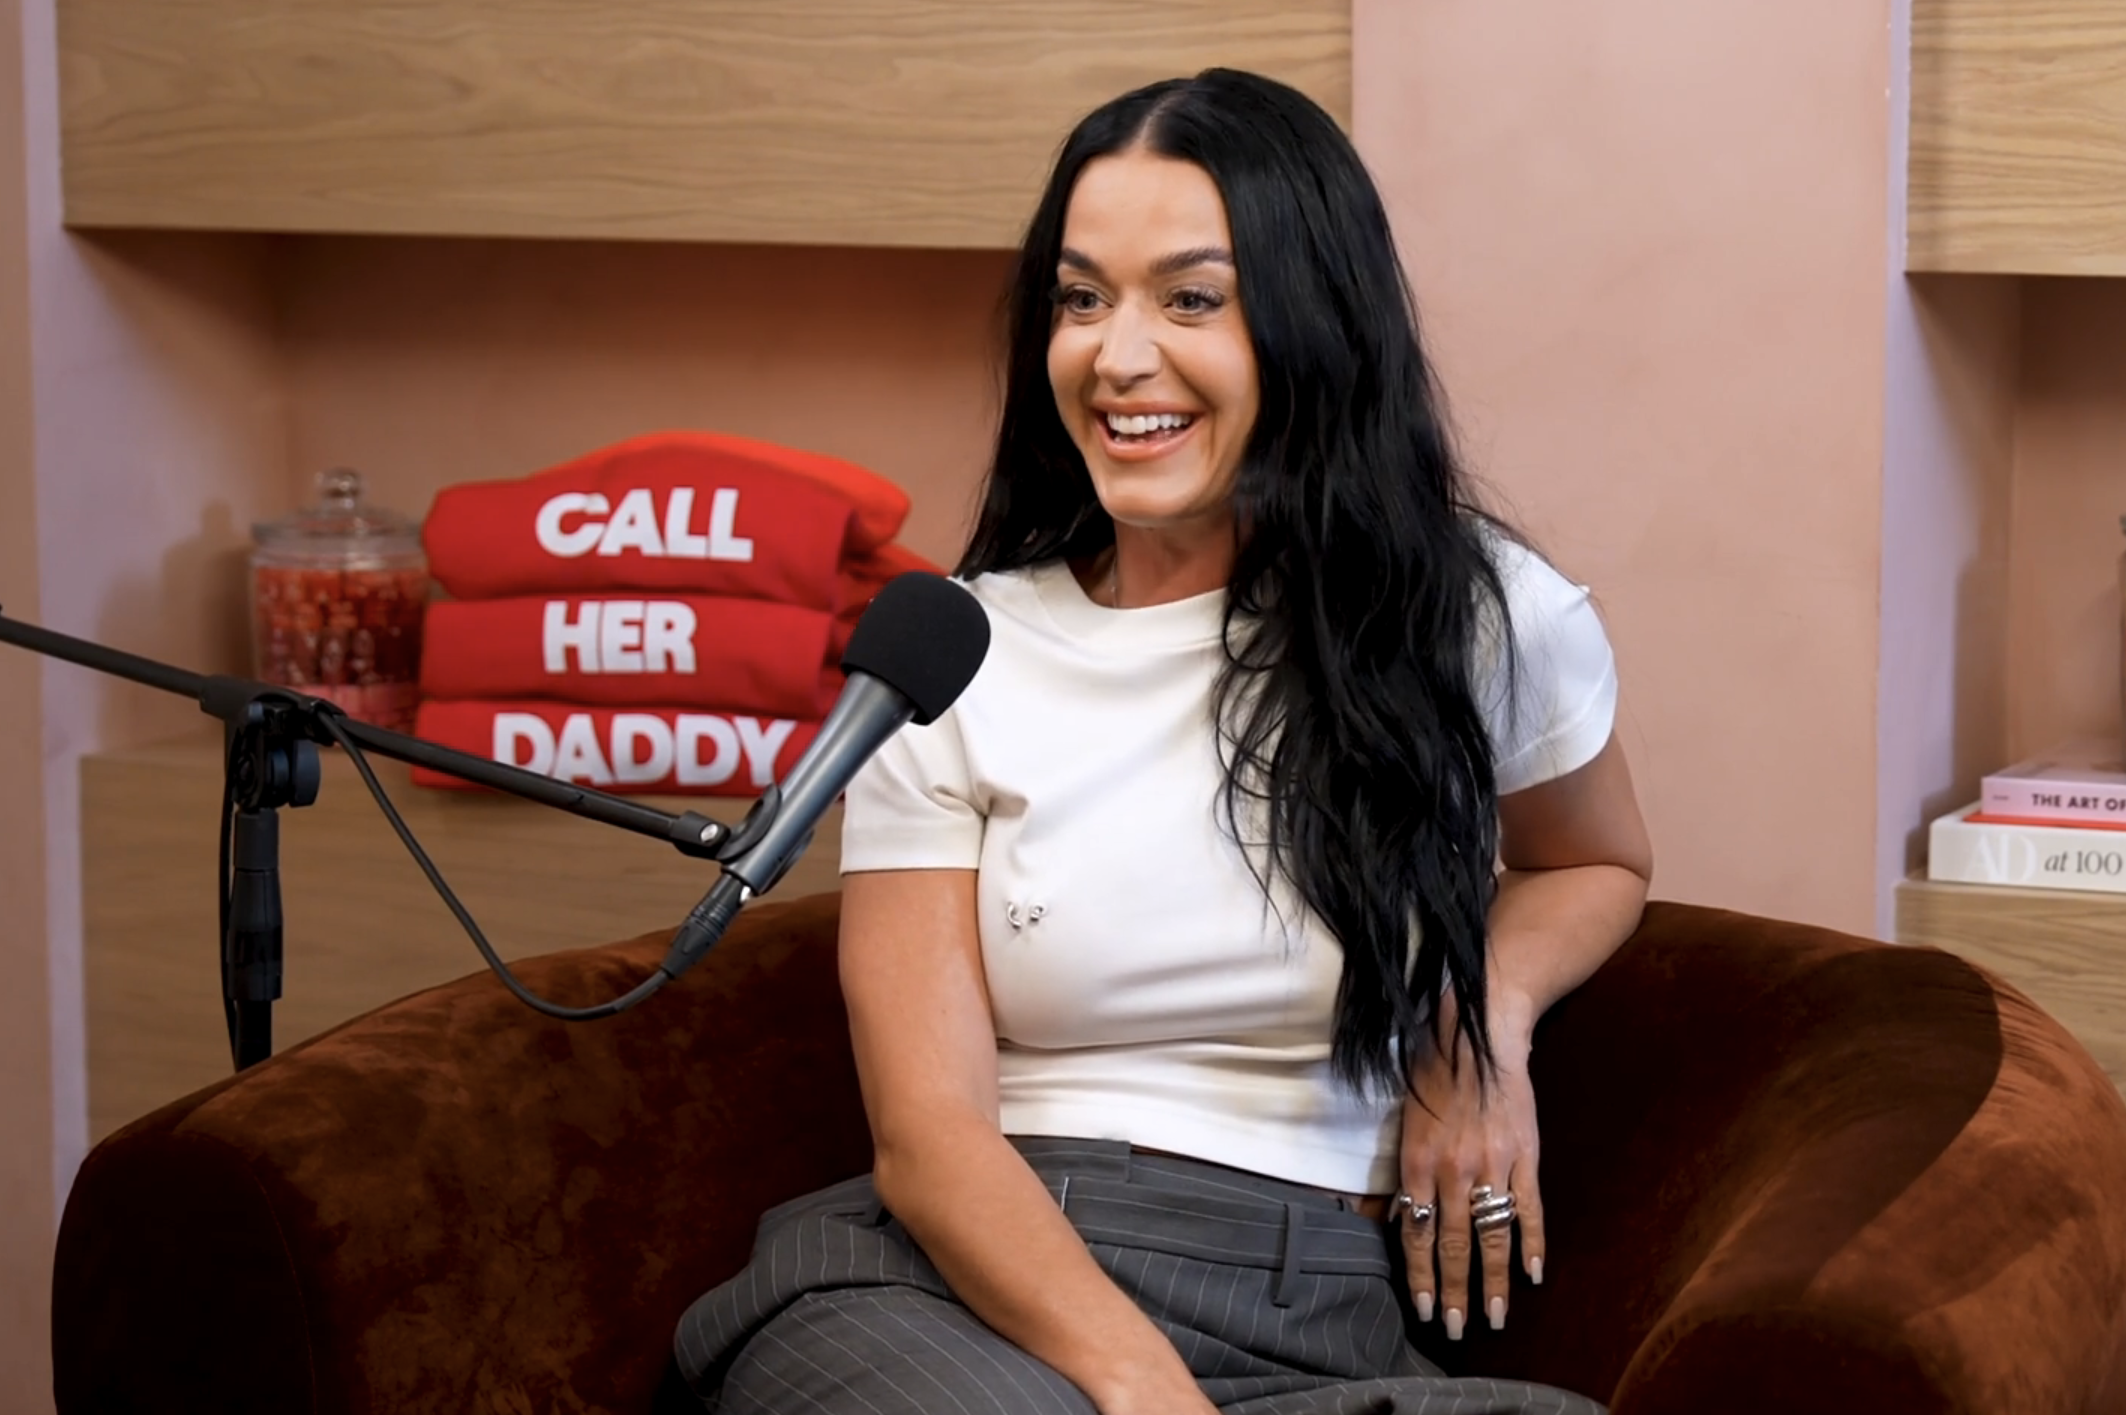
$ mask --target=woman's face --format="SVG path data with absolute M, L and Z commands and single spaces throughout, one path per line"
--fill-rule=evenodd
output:
M 1194 164 L 1133 150 L 1090 162 L 1079 176 L 1066 213 L 1048 365 L 1059 414 L 1081 452 L 1103 508 L 1119 523 L 1151 530 L 1229 524 L 1231 492 L 1259 402 L 1256 360 L 1242 309 L 1224 203 L 1209 173 Z

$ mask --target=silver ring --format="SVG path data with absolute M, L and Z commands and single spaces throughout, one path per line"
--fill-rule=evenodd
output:
M 1479 1185 L 1471 1191 L 1471 1211 L 1472 1227 L 1479 1233 L 1510 1225 L 1516 1221 L 1516 1201 L 1510 1192 L 1497 1192 L 1487 1185 Z
M 1408 1191 L 1402 1191 L 1395 1196 L 1394 1207 L 1411 1223 L 1421 1223 L 1429 1221 L 1434 1215 L 1435 1210 L 1432 1204 L 1419 1204 Z

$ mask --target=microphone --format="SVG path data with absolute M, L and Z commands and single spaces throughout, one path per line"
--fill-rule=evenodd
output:
M 887 583 L 858 621 L 841 661 L 848 681 L 814 739 L 783 782 L 771 787 L 724 849 L 721 876 L 679 928 L 660 970 L 675 980 L 719 940 L 746 900 L 771 890 L 808 846 L 819 821 L 870 757 L 907 722 L 928 725 L 949 708 L 976 675 L 990 646 L 990 627 L 986 614 L 972 595 L 942 576 L 910 571 Z

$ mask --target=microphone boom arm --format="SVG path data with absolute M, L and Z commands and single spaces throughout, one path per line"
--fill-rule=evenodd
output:
M 692 810 L 676 814 L 353 720 L 329 701 L 283 687 L 226 675 L 204 675 L 0 615 L 0 641 L 197 701 L 202 711 L 224 723 L 224 792 L 218 877 L 221 988 L 232 1061 L 238 1072 L 272 1055 L 272 1006 L 282 996 L 284 939 L 279 864 L 279 809 L 313 804 L 321 782 L 318 746 L 336 745 L 347 751 L 380 807 L 505 987 L 535 1010 L 567 1020 L 588 1020 L 625 1010 L 657 991 L 674 973 L 661 969 L 624 997 L 592 1008 L 566 1008 L 537 997 L 520 985 L 442 880 L 389 801 L 365 759 L 367 752 L 425 767 L 580 816 L 664 840 L 687 856 L 722 861 L 771 828 L 781 798 L 774 791 L 756 805 L 737 830 Z

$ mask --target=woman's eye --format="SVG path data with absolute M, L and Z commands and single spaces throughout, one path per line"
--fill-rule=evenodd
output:
M 1175 292 L 1170 300 L 1177 311 L 1184 314 L 1203 314 L 1211 312 L 1222 306 L 1224 298 L 1216 291 L 1201 289 L 1184 289 Z
M 1100 302 L 1097 292 L 1082 286 L 1060 288 L 1053 297 L 1055 304 L 1065 311 L 1076 314 L 1089 313 L 1097 309 Z

